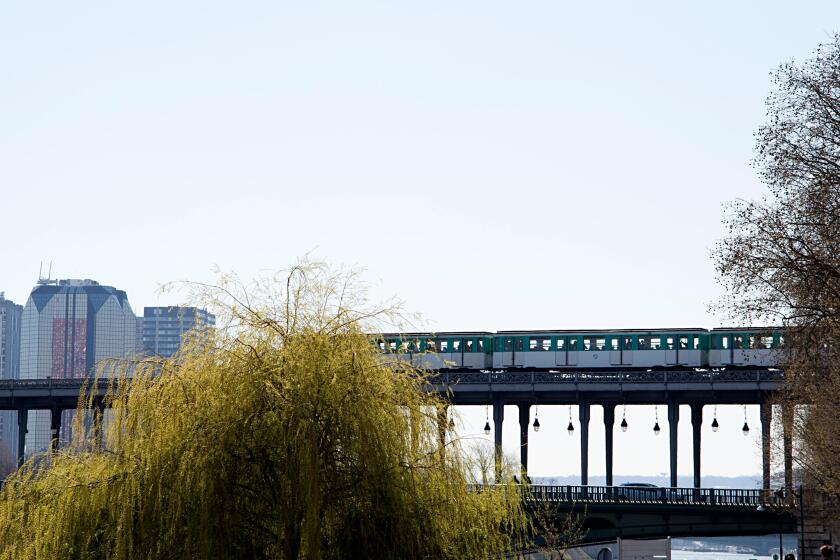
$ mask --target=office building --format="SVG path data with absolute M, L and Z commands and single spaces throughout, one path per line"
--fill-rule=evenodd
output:
M 21 318 L 23 307 L 5 298 L 4 292 L 0 292 L 0 379 L 16 379 L 19 375 L 20 339 L 20 332 Z M 0 443 L 6 447 L 2 452 L 14 457 L 13 453 L 16 448 L 17 437 L 16 416 L 14 412 L 8 411 L 0 411 Z
M 90 375 L 109 359 L 129 358 L 136 354 L 136 340 L 137 322 L 125 292 L 92 280 L 39 280 L 23 309 L 21 321 L 20 378 L 80 378 Z M 49 412 L 38 411 L 30 414 L 28 424 L 27 453 L 45 450 L 49 443 Z M 63 418 L 63 426 L 68 425 Z
M 145 354 L 168 358 L 177 353 L 181 347 L 185 334 L 194 329 L 215 326 L 215 316 L 206 310 L 193 307 L 174 306 L 166 307 L 145 307 L 143 321 L 143 345 Z

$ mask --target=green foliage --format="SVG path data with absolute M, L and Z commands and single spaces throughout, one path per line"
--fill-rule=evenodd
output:
M 0 558 L 120 558 L 495 558 L 516 547 L 527 529 L 519 491 L 515 485 L 469 492 L 477 470 L 451 433 L 442 449 L 438 421 L 439 399 L 429 391 L 422 372 L 391 368 L 371 346 L 367 334 L 377 321 L 395 318 L 393 312 L 370 310 L 352 275 L 336 274 L 321 265 L 305 264 L 278 281 L 246 286 L 231 278 L 223 278 L 219 286 L 202 286 L 197 295 L 226 317 L 218 331 L 197 336 L 183 353 L 170 361 L 145 361 L 131 367 L 132 380 L 115 377 L 109 397 L 113 412 L 105 423 L 103 447 L 90 442 L 102 422 L 98 416 L 87 434 L 78 413 L 73 448 L 29 463 L 6 481 L 0 497 Z

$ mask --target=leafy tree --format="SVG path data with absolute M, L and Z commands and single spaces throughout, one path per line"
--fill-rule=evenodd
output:
M 800 64 L 790 62 L 782 65 L 773 75 L 774 88 L 767 100 L 767 121 L 758 131 L 755 164 L 769 190 L 764 200 L 735 202 L 727 215 L 728 235 L 719 245 L 716 252 L 718 274 L 727 292 L 723 306 L 741 321 L 781 325 L 786 329 L 787 388 L 780 400 L 791 413 L 790 419 L 798 444 L 795 459 L 809 486 L 829 496 L 840 497 L 840 470 L 836 461 L 840 453 L 840 418 L 836 413 L 840 404 L 840 204 L 840 35 L 834 35 L 833 40 L 818 47 L 812 58 Z
M 30 463 L 6 481 L 0 496 L 0 558 L 178 558 L 441 558 L 496 557 L 521 546 L 527 526 L 519 490 L 513 484 L 471 492 L 468 485 L 476 482 L 474 465 L 451 434 L 442 449 L 438 428 L 439 398 L 428 389 L 423 372 L 391 367 L 373 347 L 368 335 L 380 322 L 397 317 L 392 310 L 372 309 L 353 274 L 336 273 L 317 263 L 303 263 L 284 276 L 246 286 L 234 278 L 223 278 L 218 286 L 198 286 L 196 295 L 220 312 L 220 329 L 197 336 L 188 349 L 170 361 L 145 361 L 133 367 L 133 379 L 115 379 L 109 398 L 114 418 L 104 426 L 104 446 L 93 445 L 80 420 L 74 427 L 74 448 L 51 455 L 48 469 Z

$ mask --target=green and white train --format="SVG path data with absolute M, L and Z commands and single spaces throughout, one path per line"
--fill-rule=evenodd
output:
M 776 330 L 765 328 L 741 327 L 708 329 L 696 328 L 662 329 L 575 330 L 417 333 L 384 334 L 377 342 L 381 351 L 430 369 L 485 370 L 519 368 L 552 369 L 613 369 L 774 367 L 780 363 L 785 338 Z

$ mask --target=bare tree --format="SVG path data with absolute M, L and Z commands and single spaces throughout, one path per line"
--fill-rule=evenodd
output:
M 737 201 L 731 205 L 725 219 L 729 234 L 716 247 L 716 265 L 720 280 L 727 292 L 721 306 L 736 320 L 782 326 L 786 332 L 787 387 L 780 400 L 790 410 L 796 411 L 793 421 L 798 442 L 796 461 L 810 484 L 828 495 L 840 496 L 840 469 L 836 466 L 840 451 L 840 419 L 836 413 L 840 400 L 840 248 L 840 34 L 835 34 L 830 41 L 817 47 L 813 57 L 799 64 L 789 61 L 773 72 L 773 89 L 767 100 L 767 121 L 756 133 L 756 168 L 769 190 L 761 201 Z

